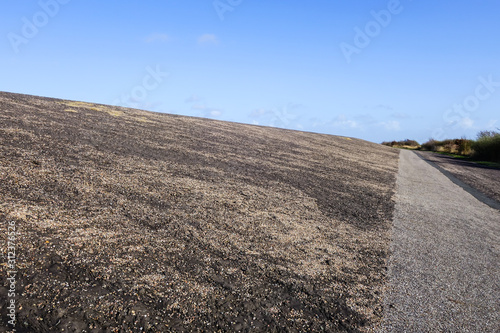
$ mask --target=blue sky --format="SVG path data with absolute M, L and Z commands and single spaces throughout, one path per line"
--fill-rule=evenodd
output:
M 473 139 L 478 131 L 500 129 L 500 45 L 498 41 L 500 5 L 499 0 L 453 1 L 444 2 L 408 0 L 372 1 L 350 0 L 285 1 L 229 0 L 123 1 L 65 0 L 18 1 L 10 0 L 0 4 L 0 91 L 6 91 L 141 108 L 147 110 L 355 137 L 377 142 L 410 138 L 423 142 L 432 137 L 439 139 L 465 136 Z

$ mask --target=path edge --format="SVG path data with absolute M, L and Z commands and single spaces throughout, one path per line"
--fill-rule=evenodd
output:
M 427 159 L 419 152 L 413 152 L 421 159 L 439 171 L 456 185 L 460 187 L 470 194 L 478 200 L 492 208 L 500 211 L 500 202 L 497 201 L 489 197 L 480 191 L 473 187 L 465 183 L 460 180 L 450 172 L 441 167 L 434 162 Z

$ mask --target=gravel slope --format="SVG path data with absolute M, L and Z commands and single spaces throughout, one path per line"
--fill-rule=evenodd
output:
M 147 112 L 109 106 L 0 92 L 0 226 L 2 249 L 6 243 L 7 223 L 14 222 L 18 231 L 17 256 L 18 332 L 139 332 L 245 332 L 264 331 L 275 332 L 368 331 L 380 322 L 393 210 L 398 151 L 361 140 Z M 6 329 L 6 287 L 0 287 L 2 331 Z M 7 268 L 2 264 L 0 274 L 4 280 Z M 2 263 L 7 263 L 4 249 Z
M 500 332 L 500 212 L 480 202 L 412 152 L 401 150 L 400 155 L 392 249 L 392 254 L 389 264 L 389 284 L 384 304 L 385 314 L 382 332 Z

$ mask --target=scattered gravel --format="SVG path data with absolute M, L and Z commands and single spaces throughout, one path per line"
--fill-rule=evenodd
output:
M 399 153 L 393 149 L 361 140 L 147 112 L 103 105 L 5 93 L 0 93 L 0 226 L 2 249 L 6 243 L 7 223 L 14 222 L 18 230 L 17 257 L 17 332 L 234 332 L 267 331 L 272 332 L 369 331 L 381 321 L 382 298 L 394 205 L 393 198 Z M 2 333 L 7 327 L 6 288 L 0 288 Z M 7 267 L 2 263 L 1 274 L 6 277 Z M 1 261 L 6 264 L 6 250 Z

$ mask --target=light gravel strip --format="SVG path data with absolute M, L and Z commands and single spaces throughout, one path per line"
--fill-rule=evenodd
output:
M 393 233 L 392 254 L 389 264 L 389 280 L 384 302 L 385 312 L 381 332 L 500 332 L 500 212 L 486 205 L 452 182 L 438 170 L 425 162 L 413 152 L 403 150 L 400 154 Z
M 496 170 L 483 167 L 484 169 L 474 169 L 469 166 L 474 164 L 473 163 L 453 160 L 454 164 L 459 167 L 455 171 L 460 170 L 469 176 L 469 184 L 465 183 L 454 175 L 453 173 L 444 168 L 445 167 L 450 168 L 452 163 L 443 163 L 443 160 L 439 161 L 438 158 L 443 158 L 443 156 L 439 156 L 438 154 L 430 152 L 417 152 L 418 155 L 429 164 L 437 169 L 454 183 L 462 188 L 480 201 L 495 209 L 500 210 L 500 202 L 493 198 L 495 195 L 497 198 L 498 188 L 494 188 L 500 186 L 499 172 Z M 473 187 L 468 184 L 482 185 L 478 187 L 483 187 L 483 191 L 485 185 L 489 185 L 485 192 L 490 192 L 493 197 L 489 197 L 485 194 L 474 187 Z M 481 171 L 487 169 L 488 174 Z M 492 176 L 497 178 L 491 180 Z M 481 184 L 477 183 L 481 180 Z M 440 163 L 436 163 L 438 160 Z

